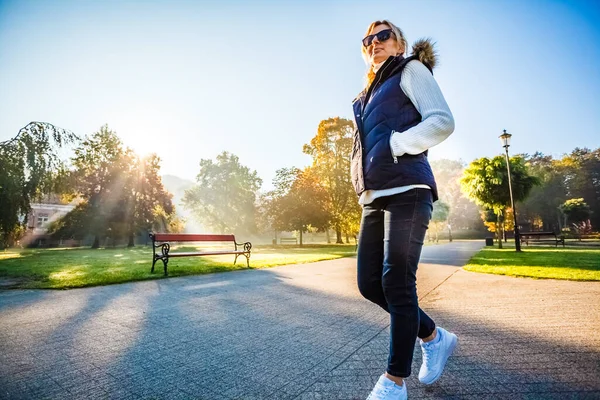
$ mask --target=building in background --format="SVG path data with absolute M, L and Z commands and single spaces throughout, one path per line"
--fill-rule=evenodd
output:
M 47 233 L 49 225 L 53 222 L 63 217 L 76 207 L 76 202 L 65 204 L 56 196 L 48 196 L 35 203 L 31 203 L 31 210 L 27 216 L 27 230 L 24 236 L 20 241 L 22 246 L 30 247 L 43 247 L 49 245 L 49 236 Z

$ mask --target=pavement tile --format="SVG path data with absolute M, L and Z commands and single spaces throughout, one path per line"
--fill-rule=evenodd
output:
M 318 263 L 64 291 L 0 291 L 0 399 L 24 398 L 181 399 L 364 399 L 386 366 L 389 343 L 389 315 L 361 297 L 356 287 L 355 258 Z M 406 380 L 411 399 L 600 399 L 600 320 L 588 317 L 600 313 L 598 283 L 520 279 L 469 273 L 456 268 L 481 246 L 470 241 L 424 248 L 419 275 L 420 306 L 440 325 L 459 334 L 459 346 L 440 380 L 430 387 L 420 384 L 416 377 L 421 360 L 420 347 L 415 345 L 413 375 Z M 427 264 L 427 260 L 446 260 L 448 265 Z M 107 310 L 104 299 L 110 299 L 115 306 Z

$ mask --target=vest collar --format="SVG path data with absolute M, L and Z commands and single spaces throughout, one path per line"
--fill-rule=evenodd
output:
M 396 56 L 390 56 L 381 66 L 378 70 L 374 79 L 370 86 L 362 90 L 353 102 L 360 101 L 362 105 L 361 110 L 364 106 L 372 90 L 377 83 L 385 81 L 386 79 L 402 70 L 405 64 L 412 60 L 417 58 L 413 56 L 406 58 L 401 55 Z

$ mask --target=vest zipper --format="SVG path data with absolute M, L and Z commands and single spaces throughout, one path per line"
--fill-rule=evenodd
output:
M 378 85 L 381 80 L 383 76 L 384 71 L 391 65 L 391 62 L 386 65 L 382 66 L 376 75 L 376 79 L 371 85 L 368 89 L 364 99 L 364 103 L 362 104 L 361 105 L 361 120 L 364 116 L 364 110 L 366 107 L 368 100 L 369 100 L 373 90 Z
M 392 132 L 390 136 L 390 149 L 394 163 L 394 164 L 398 164 L 398 157 L 394 155 L 394 153 L 391 144 L 391 136 L 393 136 L 396 131 L 394 130 L 392 130 Z

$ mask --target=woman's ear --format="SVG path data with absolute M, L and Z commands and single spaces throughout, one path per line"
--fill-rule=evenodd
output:
M 399 43 L 398 42 L 399 47 L 397 55 L 404 55 L 405 51 L 405 50 L 401 44 Z

